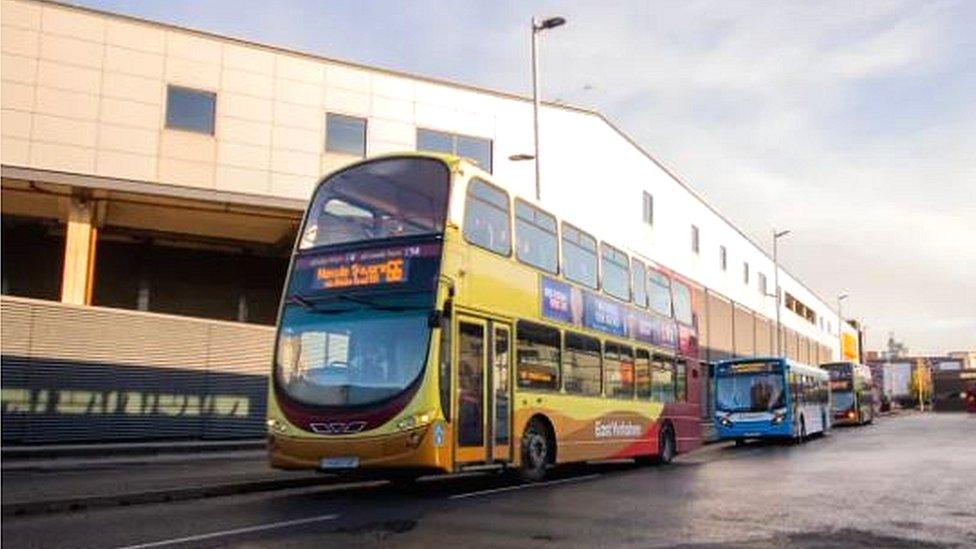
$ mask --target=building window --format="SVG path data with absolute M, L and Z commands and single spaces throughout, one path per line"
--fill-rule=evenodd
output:
M 426 129 L 418 128 L 417 133 L 417 150 L 421 151 L 438 152 L 460 156 L 472 161 L 487 172 L 492 173 L 492 162 L 493 142 L 489 139 L 474 137 Z
M 748 262 L 744 262 L 743 265 L 743 276 L 744 284 L 748 285 L 750 281 L 750 270 Z
M 727 271 L 727 250 L 724 245 L 720 247 L 719 251 L 720 259 L 720 267 L 722 271 Z
M 167 128 L 183 130 L 212 135 L 214 134 L 216 93 L 169 85 L 167 89 L 166 124 Z
M 700 239 L 699 228 L 695 225 L 691 225 L 691 241 L 692 251 L 697 255 L 700 251 Z
M 759 283 L 759 291 L 761 295 L 766 296 L 768 295 L 768 291 L 767 278 L 765 274 L 760 272 L 758 275 Z
M 627 255 L 618 249 L 603 243 L 601 247 L 602 286 L 605 292 L 613 296 L 626 301 L 630 301 L 630 285 L 629 262 Z
M 643 209 L 642 218 L 644 223 L 650 226 L 653 226 L 653 196 L 649 193 L 645 191 L 643 194 Z
M 515 218 L 516 256 L 520 261 L 552 273 L 556 273 L 558 269 L 558 250 L 556 218 L 550 214 L 539 209 L 521 200 L 517 199 L 515 203 Z
M 506 192 L 479 179 L 472 179 L 468 187 L 463 233 L 466 240 L 475 245 L 499 254 L 507 256 L 511 253 L 509 197 Z
M 326 113 L 326 134 L 325 151 L 341 153 L 364 157 L 366 153 L 366 119 L 333 113 Z

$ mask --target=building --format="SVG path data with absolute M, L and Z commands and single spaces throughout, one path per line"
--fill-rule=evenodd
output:
M 262 430 L 264 377 L 270 361 L 271 328 L 289 253 L 306 199 L 321 175 L 368 155 L 415 149 L 447 151 L 467 156 L 529 196 L 534 192 L 533 165 L 508 158 L 532 150 L 532 103 L 510 94 L 367 67 L 260 44 L 57 3 L 34 0 L 2 0 L 2 144 L 4 441 L 30 442 L 49 435 L 22 426 L 29 420 L 58 427 L 59 440 L 99 437 L 234 436 Z M 706 360 L 775 352 L 773 266 L 769 255 L 680 179 L 597 112 L 561 105 L 542 108 L 543 203 L 562 219 L 572 220 L 596 210 L 606 212 L 599 236 L 696 281 L 695 298 L 706 307 L 699 324 Z M 838 359 L 843 330 L 845 358 L 857 358 L 856 332 L 812 290 L 781 268 L 783 348 L 786 355 L 809 364 Z M 572 188 L 581 193 L 597 185 L 601 190 L 584 203 L 559 190 Z M 106 431 L 90 428 L 103 417 Z

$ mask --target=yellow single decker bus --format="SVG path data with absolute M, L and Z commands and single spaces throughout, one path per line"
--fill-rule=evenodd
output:
M 474 164 L 453 156 L 413 153 L 367 159 L 325 177 L 314 193 L 299 232 L 281 304 L 268 402 L 269 459 L 274 468 L 377 472 L 397 479 L 491 467 L 519 469 L 527 479 L 541 479 L 555 463 L 624 458 L 665 462 L 700 443 L 698 382 L 697 342 L 691 286 L 664 269 L 599 240 L 576 224 L 558 219 L 531 200 L 515 197 Z

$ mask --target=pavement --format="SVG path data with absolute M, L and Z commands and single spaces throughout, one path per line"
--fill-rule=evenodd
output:
M 672 466 L 644 467 L 616 463 L 560 469 L 544 484 L 520 484 L 508 475 L 475 475 L 425 480 L 406 490 L 383 482 L 351 483 L 332 481 L 313 486 L 201 499 L 3 518 L 1 533 L 4 547 L 362 547 L 380 545 L 423 547 L 454 545 L 470 547 L 804 547 L 976 547 L 976 490 L 972 489 L 976 460 L 976 416 L 960 414 L 908 414 L 880 419 L 872 426 L 842 429 L 802 445 L 750 444 L 740 448 L 718 443 L 678 459 Z M 170 472 L 188 485 L 221 473 L 187 462 Z M 105 483 L 118 482 L 115 476 L 122 467 L 99 473 Z M 227 462 L 225 475 L 239 474 Z
M 97 456 L 86 452 L 73 457 L 4 460 L 2 471 L 2 509 L 5 516 L 64 511 L 100 507 L 181 500 L 306 486 L 331 482 L 326 476 L 313 472 L 276 471 L 268 467 L 266 450 L 231 450 L 227 451 L 156 453 L 137 455 L 126 453 Z

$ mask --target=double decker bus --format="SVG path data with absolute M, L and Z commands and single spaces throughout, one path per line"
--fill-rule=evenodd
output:
M 829 380 L 828 373 L 819 368 L 797 363 L 789 359 L 753 357 L 718 362 L 715 367 L 714 406 L 714 424 L 719 440 L 734 440 L 737 445 L 748 439 L 757 438 L 791 439 L 801 443 L 811 434 L 827 432 L 831 426 Z
M 436 154 L 414 153 L 368 159 L 327 176 L 315 190 L 299 233 L 282 298 L 268 401 L 269 460 L 276 468 L 371 471 L 402 480 L 426 474 L 498 467 L 518 469 L 529 480 L 539 480 L 554 464 L 617 458 L 664 462 L 700 444 L 698 347 L 693 296 L 689 282 L 584 231 L 587 220 L 561 221 L 532 200 L 514 197 L 488 174 L 460 158 Z
M 874 419 L 875 407 L 875 394 L 872 374 L 868 366 L 852 362 L 823 363 L 821 367 L 829 372 L 833 414 L 833 423 L 840 425 L 859 425 L 872 423 Z

